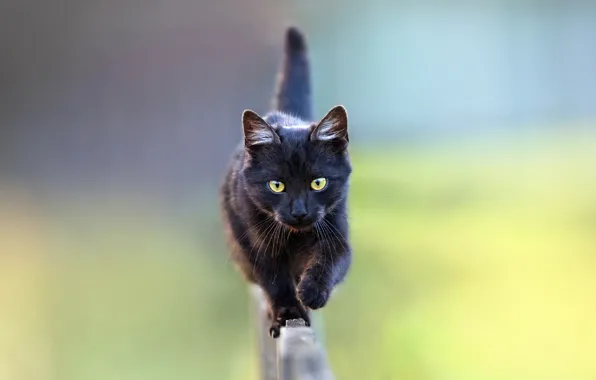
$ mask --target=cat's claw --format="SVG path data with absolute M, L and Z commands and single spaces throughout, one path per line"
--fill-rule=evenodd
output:
M 275 324 L 271 326 L 269 330 L 269 334 L 271 338 L 278 338 L 280 334 L 280 326 L 279 326 Z
M 323 307 L 327 302 L 329 298 L 329 291 L 326 287 L 322 286 L 313 280 L 306 278 L 299 283 L 297 290 L 297 296 L 298 298 L 304 306 L 314 310 Z
M 278 338 L 282 327 L 285 327 L 286 321 L 294 319 L 304 319 L 306 326 L 310 326 L 310 319 L 307 311 L 303 307 L 299 306 L 293 306 L 291 307 L 280 307 L 273 310 L 272 314 L 273 316 L 271 325 L 269 329 L 269 335 L 273 338 Z

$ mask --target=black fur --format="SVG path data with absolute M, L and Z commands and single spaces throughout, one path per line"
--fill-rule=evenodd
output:
M 296 81 L 298 77 L 290 75 L 281 79 L 278 97 L 280 110 L 274 111 L 262 118 L 250 110 L 243 113 L 244 142 L 235 153 L 221 189 L 221 207 L 229 244 L 234 261 L 247 280 L 260 286 L 268 297 L 271 322 L 270 334 L 276 338 L 287 319 L 302 318 L 310 324 L 308 309 L 317 309 L 325 306 L 334 287 L 344 279 L 351 261 L 351 251 L 348 241 L 348 225 L 346 205 L 351 167 L 347 151 L 347 115 L 343 106 L 334 107 L 318 124 L 296 117 L 310 112 L 310 96 L 304 96 L 304 83 Z M 286 36 L 286 54 L 291 56 L 298 50 L 305 54 L 304 38 L 292 27 Z M 302 81 L 309 81 L 306 62 L 294 61 L 286 55 L 285 74 L 297 72 L 290 62 L 297 62 Z M 316 191 L 311 188 L 311 181 L 322 176 L 328 180 L 324 190 Z M 268 186 L 269 181 L 284 182 L 285 191 L 274 193 Z
M 292 27 L 287 30 L 285 44 L 285 53 L 283 65 L 280 73 L 278 87 L 273 108 L 285 113 L 299 117 L 305 120 L 313 120 L 310 75 L 309 62 L 307 52 L 307 46 L 304 37 L 297 28 Z

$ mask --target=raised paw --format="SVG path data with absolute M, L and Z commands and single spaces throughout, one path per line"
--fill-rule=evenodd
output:
M 306 277 L 299 284 L 297 288 L 297 296 L 298 298 L 304 306 L 314 310 L 323 307 L 327 302 L 329 298 L 329 290 L 315 281 L 310 278 Z
M 294 306 L 290 307 L 277 307 L 272 309 L 270 314 L 271 320 L 271 325 L 269 331 L 269 333 L 272 338 L 276 338 L 280 336 L 281 327 L 284 327 L 286 325 L 286 321 L 294 319 L 302 319 L 306 322 L 306 326 L 310 326 L 310 319 L 307 311 L 303 307 L 299 306 Z

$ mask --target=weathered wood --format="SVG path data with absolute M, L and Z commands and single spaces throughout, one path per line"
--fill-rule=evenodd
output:
M 278 364 L 280 376 L 280 380 L 332 380 L 333 376 L 330 369 L 327 364 L 325 353 L 321 345 L 317 342 L 314 330 L 310 327 L 306 327 L 303 319 L 288 321 L 286 328 L 282 328 L 277 347 L 278 349 Z
M 268 332 L 270 322 L 267 317 L 267 304 L 262 292 L 257 286 L 251 290 L 255 306 L 258 333 L 261 373 L 261 380 L 334 380 L 333 375 L 328 365 L 325 352 L 322 345 L 317 339 L 316 329 L 306 326 L 304 320 L 298 319 L 287 321 L 286 326 L 282 328 L 278 339 L 272 339 Z M 310 321 L 314 322 L 312 316 Z M 321 319 L 317 318 L 320 324 Z
M 269 335 L 269 330 L 270 324 L 267 317 L 267 303 L 260 288 L 253 286 L 251 290 L 255 312 L 254 315 L 256 322 L 260 359 L 260 376 L 261 380 L 278 380 L 277 355 L 276 343 Z

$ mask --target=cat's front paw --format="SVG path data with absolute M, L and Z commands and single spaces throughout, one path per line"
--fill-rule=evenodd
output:
M 311 309 L 318 309 L 322 307 L 327 303 L 330 294 L 329 289 L 313 280 L 313 279 L 309 277 L 305 277 L 299 284 L 297 288 L 297 296 L 303 305 Z

